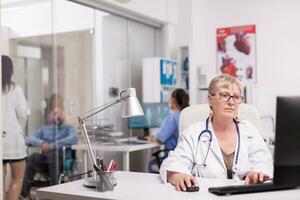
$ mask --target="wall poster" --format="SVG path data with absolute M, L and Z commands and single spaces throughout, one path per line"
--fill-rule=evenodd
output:
M 220 28 L 217 29 L 217 63 L 218 73 L 224 73 L 229 74 L 238 78 L 246 85 L 256 83 L 256 46 L 256 29 L 255 25 L 248 25 L 242 26 Z

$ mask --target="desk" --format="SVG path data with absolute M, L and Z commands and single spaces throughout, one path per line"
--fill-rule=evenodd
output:
M 230 185 L 235 184 L 232 180 L 199 178 L 200 190 L 201 191 L 192 193 L 184 192 L 179 192 L 175 190 L 175 187 L 170 184 L 163 184 L 158 174 L 131 172 L 117 171 L 115 175 L 117 180 L 117 185 L 113 191 L 99 192 L 91 188 L 87 188 L 83 186 L 83 180 L 76 181 L 64 184 L 49 187 L 36 190 L 39 198 L 44 199 L 61 200 L 59 199 L 70 200 L 83 200 L 106 199 L 116 199 L 133 200 L 137 199 L 150 200 L 180 200 L 193 199 L 218 200 L 222 199 L 227 200 L 252 200 L 256 199 L 271 200 L 280 200 L 284 199 L 295 200 L 299 200 L 300 194 L 300 189 L 277 191 L 260 193 L 244 194 L 240 195 L 224 196 L 223 197 L 217 196 L 208 192 L 208 187 Z
M 118 144 L 103 144 L 105 145 L 99 144 L 92 144 L 92 149 L 96 151 L 103 151 L 118 152 L 122 152 L 123 154 L 123 170 L 125 171 L 129 171 L 130 168 L 129 163 L 130 163 L 129 154 L 130 152 L 148 149 L 158 147 L 161 145 L 154 143 L 131 144 L 127 143 L 129 144 L 123 143 L 125 144 L 120 143 Z M 84 154 L 83 152 L 84 158 L 84 170 L 87 171 L 87 152 L 88 148 L 86 144 L 75 144 L 77 145 L 72 145 L 72 149 L 77 150 L 84 150 Z

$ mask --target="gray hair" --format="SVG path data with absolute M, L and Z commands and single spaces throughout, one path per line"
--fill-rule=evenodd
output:
M 228 88 L 233 85 L 237 85 L 240 91 L 240 94 L 243 94 L 243 91 L 244 87 L 238 79 L 234 77 L 227 74 L 221 74 L 223 75 L 218 75 L 212 79 L 209 85 L 208 92 L 208 94 L 216 94 L 217 90 L 220 88 Z

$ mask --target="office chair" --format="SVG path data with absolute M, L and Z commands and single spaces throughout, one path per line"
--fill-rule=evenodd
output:
M 152 152 L 152 157 L 155 157 L 155 160 L 151 160 L 149 164 L 149 172 L 152 173 L 159 173 L 159 169 L 162 163 L 162 160 L 167 156 L 166 154 L 171 150 L 167 149 L 161 149 L 157 151 L 153 153 Z M 152 169 L 155 168 L 156 165 L 157 169 Z
M 189 126 L 194 123 L 205 120 L 209 115 L 210 109 L 208 104 L 198 104 L 196 105 L 192 105 L 188 107 L 181 111 L 179 121 L 179 133 L 180 133 Z M 238 112 L 238 116 L 240 120 L 246 119 L 250 121 L 257 129 L 262 135 L 262 126 L 259 112 L 257 110 L 253 105 L 242 103 L 239 107 Z

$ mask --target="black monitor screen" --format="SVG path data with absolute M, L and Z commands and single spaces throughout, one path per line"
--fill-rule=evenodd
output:
M 128 123 L 128 128 L 151 128 L 160 127 L 163 121 L 170 113 L 170 109 L 167 103 L 142 103 L 141 105 L 143 109 L 144 113 L 144 116 L 129 118 Z
M 287 184 L 300 185 L 300 97 L 277 97 L 276 122 L 276 127 L 275 150 L 275 160 L 274 183 L 279 184 Z

